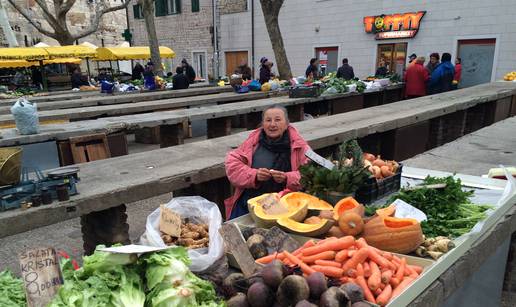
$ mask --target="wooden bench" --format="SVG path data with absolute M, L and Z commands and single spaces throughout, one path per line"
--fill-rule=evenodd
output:
M 121 211 L 111 210 L 117 216 L 125 214 L 125 204 L 193 186 L 198 194 L 207 196 L 221 204 L 220 200 L 229 194 L 229 186 L 225 178 L 224 159 L 228 151 L 235 148 L 245 140 L 249 132 L 243 132 L 237 134 L 153 151 L 105 160 L 101 160 L 79 165 L 81 181 L 78 185 L 80 194 L 71 198 L 70 201 L 30 209 L 25 211 L 15 210 L 0 213 L 0 237 L 6 236 L 106 209 L 117 207 Z M 381 138 L 381 142 L 413 142 L 413 139 L 403 139 L 400 131 L 421 123 L 439 119 L 443 116 L 484 104 L 493 104 L 497 106 L 499 100 L 503 104 L 504 99 L 511 98 L 516 92 L 516 84 L 497 82 L 437 95 L 393 103 L 293 124 L 314 149 L 322 149 L 337 145 L 348 139 L 357 138 L 361 139 L 379 133 L 388 133 Z M 93 228 L 85 236 L 88 246 L 100 242 Z M 121 238 L 128 235 L 118 233 L 122 228 L 118 224 L 111 227 L 113 237 Z M 395 157 L 395 152 L 385 156 L 389 158 Z M 429 134 L 416 137 L 426 139 Z M 102 233 L 104 239 L 111 234 Z M 126 222 L 117 218 L 120 223 Z

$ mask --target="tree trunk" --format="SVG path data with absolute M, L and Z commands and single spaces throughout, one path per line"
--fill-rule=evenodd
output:
M 154 1 L 150 0 L 143 0 L 142 7 L 145 23 L 146 28 L 148 36 L 151 56 L 151 60 L 154 65 L 154 73 L 158 76 L 163 76 L 163 71 L 159 49 L 154 17 Z
M 261 5 L 266 25 L 271 42 L 277 64 L 279 74 L 281 79 L 289 80 L 292 76 L 291 69 L 286 53 L 279 25 L 278 18 L 280 9 L 283 3 L 283 0 L 260 0 Z
M 55 38 L 59 43 L 62 46 L 72 45 L 75 43 L 75 39 L 70 35 L 68 35 L 64 33 L 57 33 Z

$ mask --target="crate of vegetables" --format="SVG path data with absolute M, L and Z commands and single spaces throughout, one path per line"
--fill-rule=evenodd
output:
M 372 174 L 366 181 L 355 193 L 355 199 L 361 203 L 369 204 L 384 196 L 399 190 L 401 185 L 401 177 L 403 165 L 394 161 L 385 161 L 380 158 L 381 157 L 366 153 L 364 155 L 364 165 L 369 166 L 369 169 Z
M 289 88 L 289 98 L 303 98 L 316 97 L 320 96 L 321 92 L 320 87 L 316 86 L 298 86 L 294 87 Z

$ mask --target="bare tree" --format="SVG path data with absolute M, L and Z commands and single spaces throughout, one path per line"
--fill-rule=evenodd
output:
M 58 41 L 62 45 L 72 45 L 76 40 L 89 35 L 97 31 L 100 21 L 104 14 L 126 8 L 131 0 L 125 0 L 122 4 L 115 6 L 110 6 L 108 0 L 97 0 L 92 3 L 95 11 L 91 13 L 89 26 L 81 32 L 77 33 L 72 33 L 69 28 L 67 14 L 78 0 L 52 0 L 53 7 L 49 7 L 46 0 L 34 0 L 41 14 L 48 24 L 49 28 L 41 24 L 34 19 L 29 10 L 19 5 L 16 0 L 7 0 L 25 19 L 41 33 Z
M 286 53 L 279 25 L 278 18 L 280 10 L 285 0 L 260 0 L 261 5 L 266 25 L 276 60 L 279 74 L 281 79 L 288 79 L 292 77 L 291 69 Z
M 156 29 L 154 19 L 154 10 L 155 12 L 154 4 L 154 0 L 138 0 L 138 3 L 142 6 L 142 10 L 148 37 L 151 56 L 151 60 L 154 65 L 154 72 L 159 76 L 163 76 L 163 71 L 158 42 Z

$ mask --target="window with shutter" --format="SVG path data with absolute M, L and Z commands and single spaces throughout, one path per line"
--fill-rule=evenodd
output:
M 192 13 L 193 12 L 199 12 L 200 10 L 200 5 L 199 0 L 191 0 Z
M 181 0 L 166 0 L 168 5 L 168 9 L 167 14 L 170 15 L 177 14 L 181 13 Z
M 133 13 L 134 19 L 142 19 L 143 17 L 142 6 L 139 4 L 135 5 L 133 5 Z
M 155 0 L 155 16 L 158 17 L 167 15 L 168 8 L 167 1 L 168 0 Z

